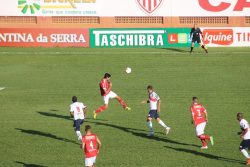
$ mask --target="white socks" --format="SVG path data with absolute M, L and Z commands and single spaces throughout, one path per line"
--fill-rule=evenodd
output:
M 153 128 L 152 123 L 150 120 L 148 123 L 148 126 L 150 130 L 150 132 L 153 132 Z
M 78 140 L 82 140 L 82 135 L 80 131 L 76 131 L 76 134 L 78 138 Z
M 166 125 L 165 124 L 161 119 L 158 123 L 165 128 L 169 127 Z
M 241 151 L 244 156 L 248 159 L 250 158 L 249 154 L 248 153 L 245 149 L 242 149 Z

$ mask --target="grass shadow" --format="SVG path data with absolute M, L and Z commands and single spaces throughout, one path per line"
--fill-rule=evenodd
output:
M 240 160 L 228 158 L 223 157 L 210 154 L 206 153 L 193 150 L 182 148 L 176 148 L 168 146 L 164 146 L 165 148 L 170 149 L 181 152 L 183 152 L 191 154 L 197 155 L 210 159 L 222 161 L 233 163 L 245 164 L 245 162 Z
M 68 120 L 73 120 L 70 116 L 57 114 L 50 112 L 45 112 L 37 111 L 38 114 L 39 112 L 39 114 L 44 116 L 58 118 Z M 93 118 L 85 118 L 85 122 L 87 120 L 94 120 Z M 95 119 L 96 120 L 103 121 L 107 121 L 109 120 L 101 119 Z
M 176 52 L 181 53 L 188 53 L 189 51 L 183 49 L 175 48 L 161 48 L 163 49 Z
M 148 139 L 153 140 L 151 139 L 158 141 L 174 144 L 181 145 L 197 147 L 201 147 L 200 146 L 192 144 L 185 143 L 176 141 L 166 138 L 158 137 L 159 136 L 148 137 L 146 133 L 148 132 L 144 130 L 131 128 L 119 126 L 117 125 L 109 124 L 101 122 L 91 122 L 94 123 L 97 125 L 101 125 L 110 127 L 121 130 L 125 132 L 130 133 L 135 136 Z
M 30 134 L 30 135 L 34 135 L 41 136 L 53 139 L 61 141 L 75 144 L 79 145 L 79 143 L 75 142 L 75 141 L 60 137 L 57 136 L 50 133 L 43 132 L 34 130 L 29 130 L 17 128 L 14 128 L 17 130 L 23 133 Z
M 20 164 L 24 165 L 22 166 L 25 167 L 48 167 L 46 166 L 34 164 L 28 164 L 23 162 L 17 161 L 15 161 L 15 163 Z
M 37 113 L 42 114 L 40 115 L 51 117 L 63 119 L 68 120 L 73 120 L 69 117 L 71 116 L 62 115 L 49 112 L 42 112 L 38 111 Z

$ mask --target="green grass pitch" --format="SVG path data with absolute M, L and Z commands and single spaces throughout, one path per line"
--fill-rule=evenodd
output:
M 72 127 L 72 121 L 69 117 L 68 111 L 72 96 L 75 95 L 88 106 L 88 117 L 84 125 L 91 124 L 94 132 L 100 137 L 103 146 L 98 157 L 96 167 L 135 167 L 139 166 L 146 167 L 218 167 L 233 167 L 244 166 L 245 159 L 238 149 L 241 140 L 237 134 L 240 125 L 236 119 L 236 112 L 244 112 L 246 119 L 250 120 L 250 48 L 209 48 L 210 53 L 206 55 L 201 49 L 195 47 L 195 52 L 190 55 L 187 48 L 177 49 L 94 49 L 72 48 L 0 48 L 0 87 L 5 87 L 0 93 L 0 167 L 20 166 L 31 167 L 55 166 L 76 167 L 84 166 L 82 153 Z M 215 145 L 207 150 L 200 150 L 200 141 L 195 136 L 194 128 L 190 121 L 189 108 L 192 96 L 198 96 L 202 104 L 207 108 L 209 115 L 209 122 L 205 132 L 214 136 L 215 140 Z M 167 137 L 161 127 L 154 120 L 153 125 L 156 131 L 155 137 L 150 138 L 146 137 L 148 130 L 145 122 L 149 106 L 139 103 L 147 98 L 146 88 L 147 84 L 152 84 L 162 100 L 161 118 L 173 129 Z M 92 111 L 104 103 L 99 93 L 98 83 L 106 71 L 112 73 L 113 90 L 123 98 L 133 110 L 131 112 L 124 111 L 117 101 L 111 101 L 110 108 L 99 115 L 97 120 L 92 120 Z M 127 66 L 132 68 L 132 73 L 128 75 L 123 72 Z

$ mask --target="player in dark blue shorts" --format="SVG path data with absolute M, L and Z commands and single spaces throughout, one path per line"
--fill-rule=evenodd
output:
M 153 89 L 153 86 L 149 85 L 147 88 L 148 94 L 148 100 L 142 101 L 142 103 L 149 103 L 150 105 L 150 110 L 147 117 L 147 123 L 150 131 L 148 135 L 149 136 L 153 136 L 154 134 L 154 132 L 152 124 L 152 120 L 153 118 L 156 119 L 159 124 L 165 129 L 167 135 L 169 133 L 170 129 L 159 117 L 160 107 L 160 98 Z
M 202 48 L 204 49 L 207 54 L 208 52 L 208 51 L 205 45 L 203 44 L 202 44 L 201 40 L 202 32 L 199 27 L 198 28 L 196 24 L 193 25 L 195 26 L 191 29 L 190 36 L 190 37 L 192 41 L 190 53 L 192 53 L 195 43 L 197 42 L 201 47 Z

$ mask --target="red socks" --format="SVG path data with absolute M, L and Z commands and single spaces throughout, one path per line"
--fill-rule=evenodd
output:
M 210 140 L 210 136 L 205 135 L 201 135 L 197 137 L 200 138 L 202 143 L 202 146 L 205 147 L 207 146 L 206 140 Z
M 95 111 L 95 113 L 99 113 L 107 109 L 108 108 L 104 105 L 100 107 Z M 125 102 L 123 101 L 121 97 L 117 97 L 117 98 L 119 102 L 123 107 L 125 109 L 127 106 Z
M 202 147 L 206 147 L 207 145 L 206 141 L 202 139 L 201 138 L 202 146 Z
M 119 97 L 117 98 L 119 102 L 123 107 L 125 109 L 127 106 L 124 101 L 123 101 L 121 97 Z
M 210 136 L 205 135 L 202 135 L 198 136 L 201 140 L 210 140 Z
M 103 111 L 106 110 L 106 106 L 104 105 L 100 107 L 94 112 L 99 113 Z

